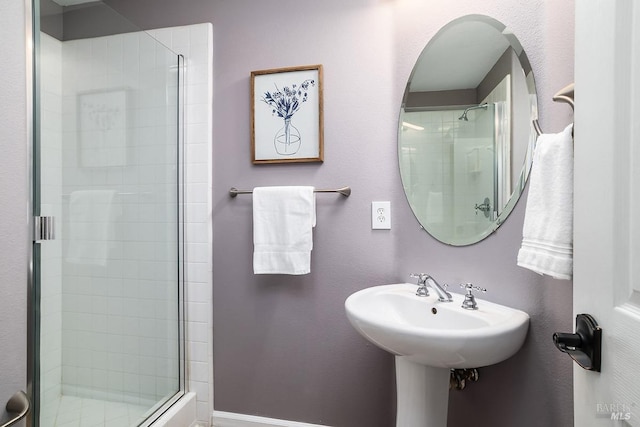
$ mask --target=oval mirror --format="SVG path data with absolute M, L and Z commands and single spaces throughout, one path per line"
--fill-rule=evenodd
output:
M 441 29 L 427 45 L 419 57 L 407 84 L 400 112 L 398 139 L 399 164 L 404 190 L 415 216 L 426 231 L 441 242 L 458 246 L 476 243 L 494 232 L 511 212 L 524 188 L 530 170 L 533 149 L 537 135 L 534 125 L 537 121 L 537 98 L 532 70 L 522 47 L 513 33 L 497 20 L 486 16 L 472 15 L 454 20 Z

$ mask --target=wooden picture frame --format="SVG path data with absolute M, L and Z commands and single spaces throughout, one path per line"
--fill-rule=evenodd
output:
M 252 160 L 254 164 L 318 162 L 323 162 L 323 88 L 322 84 L 323 72 L 322 65 L 301 66 L 257 71 L 251 71 L 251 140 Z

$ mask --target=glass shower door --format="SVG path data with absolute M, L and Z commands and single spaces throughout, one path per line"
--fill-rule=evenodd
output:
M 456 227 L 453 231 L 453 240 L 460 239 L 468 239 L 475 240 L 475 236 L 480 237 L 494 220 L 494 212 L 496 204 L 496 170 L 494 126 L 495 104 L 488 104 L 486 108 L 474 110 L 468 116 L 468 121 L 459 121 L 451 133 L 450 140 L 453 152 L 452 163 L 452 185 L 454 194 L 453 211 Z
M 36 104 L 37 130 L 34 171 L 34 215 L 54 217 L 56 238 L 34 244 L 36 311 L 34 386 L 38 412 L 35 424 L 41 426 L 138 425 L 184 389 L 181 308 L 181 142 L 179 136 L 179 57 L 142 31 L 71 39 L 42 31 L 35 36 L 38 41 Z

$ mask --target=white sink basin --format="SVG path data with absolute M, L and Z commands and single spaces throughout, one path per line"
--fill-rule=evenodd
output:
M 438 302 L 434 292 L 430 289 L 430 297 L 419 297 L 415 295 L 417 285 L 404 283 L 370 287 L 357 292 L 348 297 L 345 303 L 346 313 L 351 323 L 360 334 L 379 347 L 411 362 L 438 368 L 475 368 L 498 363 L 514 355 L 522 345 L 528 330 L 529 316 L 525 312 L 478 299 L 478 310 L 468 310 L 461 307 L 464 295 L 452 293 L 453 302 Z

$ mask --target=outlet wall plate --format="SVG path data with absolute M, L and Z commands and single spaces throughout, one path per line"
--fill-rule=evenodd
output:
M 372 201 L 371 206 L 371 219 L 372 229 L 391 229 L 391 218 L 390 201 Z

